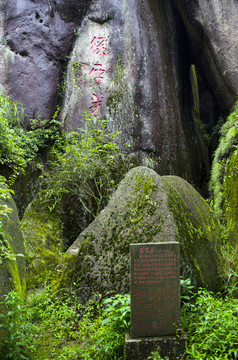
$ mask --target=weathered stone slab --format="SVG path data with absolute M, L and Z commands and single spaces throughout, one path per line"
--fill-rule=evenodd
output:
M 125 341 L 124 352 L 124 360 L 147 360 L 148 356 L 150 356 L 152 352 L 158 351 L 162 359 L 163 358 L 167 357 L 171 360 L 176 360 L 179 356 L 183 355 L 183 359 L 186 359 L 186 355 L 184 353 L 186 348 L 187 340 L 186 335 L 181 335 L 180 337 L 172 336 L 168 336 L 147 338 L 133 339 L 126 335 Z
M 174 242 L 167 243 L 161 242 L 162 243 L 130 244 L 131 258 L 131 337 L 141 337 L 171 335 L 176 334 L 176 326 L 180 320 L 180 287 L 179 254 L 179 242 Z

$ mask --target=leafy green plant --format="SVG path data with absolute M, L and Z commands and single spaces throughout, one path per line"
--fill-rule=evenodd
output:
M 130 295 L 115 295 L 103 300 L 102 295 L 96 294 L 86 305 L 82 305 L 76 295 L 72 291 L 63 289 L 53 295 L 48 287 L 47 287 L 28 297 L 28 302 L 24 304 L 16 293 L 11 293 L 6 296 L 4 302 L 5 312 L 0 316 L 4 321 L 0 329 L 6 331 L 0 341 L 6 355 L 5 359 L 25 359 L 44 360 L 54 359 L 61 360 L 90 360 L 94 359 L 101 360 L 122 360 L 125 334 L 129 330 L 130 322 Z M 199 289 L 198 293 L 185 303 L 182 309 L 182 327 L 188 336 L 189 344 L 185 354 L 188 360 L 227 360 L 235 356 L 238 346 L 237 328 L 238 324 L 237 312 L 238 308 L 238 299 L 233 299 L 214 294 L 203 289 Z M 153 360 L 168 360 L 168 358 L 162 359 L 158 349 L 147 358 Z M 186 288 L 191 283 L 186 281 Z
M 74 196 L 76 201 L 80 202 L 84 210 L 94 218 L 104 207 L 116 185 L 128 169 L 127 163 L 123 154 L 123 149 L 117 141 L 118 133 L 111 133 L 107 131 L 107 121 L 88 116 L 86 119 L 85 127 L 76 132 L 65 135 L 65 144 L 60 150 L 53 148 L 54 159 L 48 163 L 49 171 L 44 173 L 43 182 L 45 189 L 45 199 L 52 203 L 51 207 L 52 211 L 61 201 L 65 193 Z
M 30 340 L 26 342 L 24 348 L 25 354 L 34 356 L 34 360 L 42 360 L 55 359 L 59 360 L 94 359 L 117 360 L 122 359 L 125 332 L 129 329 L 130 315 L 129 295 L 116 295 L 107 299 L 103 300 L 101 295 L 95 294 L 93 299 L 90 299 L 86 305 L 82 305 L 74 293 L 63 289 L 59 292 L 55 293 L 51 293 L 50 288 L 47 287 L 29 296 L 26 304 L 20 303 L 21 311 L 24 306 L 24 314 L 28 315 L 20 320 L 23 325 L 23 339 L 26 333 L 25 329 L 30 329 L 31 333 Z
M 0 104 L 0 164 L 6 166 L 12 170 L 12 176 L 11 180 L 13 180 L 19 173 L 21 171 L 26 167 L 26 162 L 24 158 L 24 151 L 21 145 L 21 134 L 23 132 L 18 125 L 17 118 L 15 123 L 8 120 L 7 115 L 6 109 L 1 107 L 1 102 Z M 9 101 L 9 107 L 12 105 Z
M 109 352 L 109 349 L 113 347 L 115 340 L 119 341 L 120 344 L 120 338 L 123 344 L 125 332 L 129 331 L 130 325 L 130 298 L 129 294 L 123 295 L 118 294 L 114 296 L 106 299 L 103 303 L 106 306 L 102 314 L 104 318 L 102 322 L 102 326 L 109 326 L 110 330 L 109 337 L 102 335 L 98 340 L 97 345 L 104 343 L 103 347 L 105 352 Z M 106 331 L 106 335 L 109 333 Z
M 151 355 L 146 359 L 149 360 L 169 360 L 169 359 L 168 357 L 164 358 L 161 357 L 159 353 L 159 351 L 155 351 L 151 353 Z
M 8 188 L 5 179 L 0 175 L 0 263 L 1 267 L 7 269 L 11 275 L 13 287 L 23 299 L 25 295 L 25 282 L 20 280 L 18 265 L 17 267 L 16 257 L 24 257 L 24 255 L 20 253 L 15 253 L 12 246 L 12 239 L 10 235 L 6 230 L 6 222 L 11 221 L 8 216 L 12 210 L 7 204 L 7 200 L 10 196 L 11 193 L 15 193 L 10 189 Z
M 78 310 L 81 306 L 77 304 L 76 299 L 73 293 L 65 292 L 54 294 L 51 293 L 49 288 L 47 287 L 38 293 L 34 294 L 29 297 L 27 306 L 29 315 L 29 321 L 33 324 L 32 329 L 32 333 L 34 334 L 33 343 L 35 350 L 35 359 L 46 359 L 50 358 L 57 359 L 64 359 L 63 354 L 65 356 L 71 352 L 72 360 L 77 347 L 74 343 L 75 338 L 80 341 L 77 331 L 78 329 L 77 321 L 79 321 L 79 314 Z
M 0 177 L 0 264 L 2 263 L 3 259 L 6 259 L 15 260 L 15 256 L 12 252 L 9 242 L 5 233 L 3 229 L 3 221 L 2 223 L 3 218 L 8 216 L 9 212 L 13 210 L 10 208 L 5 204 L 1 204 L 1 200 L 6 200 L 10 195 L 10 193 L 14 193 L 12 190 L 8 189 L 5 180 L 1 175 Z
M 182 315 L 182 328 L 186 331 L 190 344 L 186 352 L 188 360 L 192 359 L 195 360 L 211 360 L 215 359 L 220 360 L 230 359 L 232 355 L 238 347 L 238 339 L 237 335 L 238 321 L 237 313 L 238 309 L 238 299 L 232 299 L 228 297 L 223 298 L 220 294 L 216 295 L 204 289 L 199 289 L 198 293 L 194 297 L 194 301 L 186 304 L 183 306 Z
M 97 327 L 90 332 L 86 331 L 87 336 L 84 337 L 85 345 L 81 350 L 80 355 L 84 359 L 112 360 L 115 359 L 119 360 L 123 358 L 123 348 L 125 333 L 129 331 L 130 323 L 130 295 L 120 295 L 118 294 L 106 299 L 103 302 L 104 309 L 98 318 Z
M 191 283 L 191 279 L 183 279 L 181 276 L 180 280 L 181 290 L 181 299 L 182 303 L 188 301 L 190 301 L 192 296 L 194 287 Z
M 8 217 L 8 215 L 12 210 L 12 209 L 1 201 L 8 199 L 10 196 L 10 194 L 14 194 L 14 191 L 8 188 L 5 180 L 6 179 L 1 176 L 0 177 L 0 264 L 2 263 L 4 259 L 11 261 L 16 261 L 16 256 L 24 256 L 21 254 L 14 254 L 11 246 L 9 240 L 10 240 L 9 235 L 5 233 L 3 226 L 3 219 Z
M 23 126 L 24 114 L 22 108 L 17 102 L 13 102 L 10 98 L 4 94 L 0 94 L 0 166 L 7 168 L 10 172 L 9 179 L 9 183 L 12 184 L 20 173 L 24 173 L 27 166 L 35 160 L 36 160 L 39 155 L 40 150 L 60 141 L 59 124 L 55 117 L 49 122 L 37 120 L 35 119 L 31 120 L 31 128 L 28 132 Z
M 24 359 L 29 360 L 31 357 L 31 351 L 32 349 L 30 344 L 32 339 L 31 332 L 31 327 L 27 319 L 27 310 L 25 306 L 23 301 L 17 292 L 12 291 L 6 295 L 4 299 L 0 304 L 2 312 L 0 315 L 1 324 L 0 322 L 0 334 L 1 332 L 0 341 L 1 359 L 8 359 L 17 360 Z M 25 349 L 27 348 L 27 354 Z

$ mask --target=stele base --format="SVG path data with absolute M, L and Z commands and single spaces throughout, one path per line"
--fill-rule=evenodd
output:
M 171 360 L 175 360 L 180 355 L 184 354 L 186 347 L 187 343 L 187 339 L 185 335 L 179 336 L 180 337 L 174 336 L 148 337 L 142 338 L 132 338 L 127 334 L 125 338 L 124 353 L 124 360 L 146 360 L 150 356 L 152 352 L 158 351 L 161 357 L 163 358 L 167 357 Z

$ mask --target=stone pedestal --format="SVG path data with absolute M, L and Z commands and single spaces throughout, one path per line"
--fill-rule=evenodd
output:
M 124 350 L 124 360 L 146 360 L 151 354 L 151 352 L 158 351 L 161 357 L 163 358 L 167 357 L 171 360 L 176 360 L 177 357 L 185 352 L 186 347 L 187 339 L 185 335 L 179 337 L 173 336 L 168 336 L 141 338 L 132 338 L 128 335 L 126 335 Z

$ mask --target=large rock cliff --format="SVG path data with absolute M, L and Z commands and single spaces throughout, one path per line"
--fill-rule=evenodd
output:
M 155 2 L 151 0 L 118 2 L 114 0 L 75 1 L 28 0 L 1 2 L 2 48 L 3 58 L 0 71 L 1 85 L 16 100 L 24 105 L 27 126 L 30 118 L 50 119 L 60 101 L 57 90 L 62 81 L 67 55 L 70 59 L 67 70 L 67 84 L 62 87 L 63 102 L 61 117 L 62 124 L 66 131 L 74 130 L 85 123 L 82 115 L 86 112 L 108 119 L 108 128 L 122 131 L 121 139 L 132 144 L 132 152 L 136 154 L 142 164 L 148 159 L 152 158 L 155 168 L 162 174 L 177 174 L 200 186 L 207 177 L 207 160 L 195 122 L 193 93 L 190 78 L 190 64 L 186 46 L 183 25 L 177 15 L 172 1 L 161 1 Z
M 62 105 L 60 116 L 63 128 L 68 132 L 84 125 L 84 114 L 88 113 L 108 119 L 108 130 L 122 131 L 121 142 L 127 141 L 132 144 L 131 150 L 142 164 L 152 160 L 155 168 L 160 174 L 176 174 L 188 180 L 200 188 L 207 179 L 208 173 L 207 157 L 197 127 L 199 119 L 199 101 L 202 101 L 203 117 L 212 119 L 213 125 L 218 119 L 217 106 L 224 116 L 231 110 L 238 92 L 237 39 L 237 24 L 238 6 L 236 1 L 176 0 L 161 1 L 145 0 L 124 0 L 119 2 L 115 0 L 58 0 L 1 0 L 0 5 L 0 89 L 7 91 L 13 98 L 24 105 L 27 126 L 30 118 L 50 119 L 55 111 L 58 103 Z M 195 64 L 204 83 L 216 100 L 208 110 L 207 96 L 197 96 L 196 80 L 190 64 Z M 204 119 L 209 128 L 208 120 Z
M 58 101 L 57 92 L 57 87 L 60 82 L 65 59 L 71 50 L 75 33 L 84 15 L 90 1 L 86 2 L 81 0 L 73 1 L 35 0 L 37 1 L 25 0 L 9 0 L 2 7 L 5 14 L 5 35 L 3 41 L 5 47 L 4 51 L 7 62 L 5 66 L 5 71 L 7 78 L 7 86 L 9 94 L 16 100 L 23 104 L 25 111 L 29 118 L 41 117 L 43 119 L 48 119 L 53 115 Z
M 204 181 L 204 173 L 206 173 L 206 160 L 195 122 L 193 108 L 192 87 L 190 79 L 190 65 L 185 56 L 182 24 L 176 20 L 174 7 L 170 1 L 165 2 L 143 1 L 127 1 L 119 2 L 112 0 L 103 1 L 99 0 L 93 2 L 79 30 L 76 42 L 72 52 L 67 72 L 67 85 L 61 115 L 61 120 L 66 131 L 72 131 L 84 125 L 84 119 L 83 115 L 89 113 L 95 116 L 108 119 L 108 128 L 122 132 L 121 139 L 131 144 L 134 151 L 142 162 L 147 156 L 155 160 L 157 170 L 162 174 L 176 174 L 188 179 L 197 185 Z
M 224 115 L 227 115 L 231 110 L 237 97 L 238 91 L 238 66 L 237 62 L 238 44 L 238 25 L 237 21 L 238 15 L 238 3 L 234 0 L 229 1 L 219 0 L 212 1 L 200 0 L 175 0 L 183 19 L 190 39 L 189 43 L 193 56 L 193 60 L 207 85 L 210 91 L 214 96 Z

